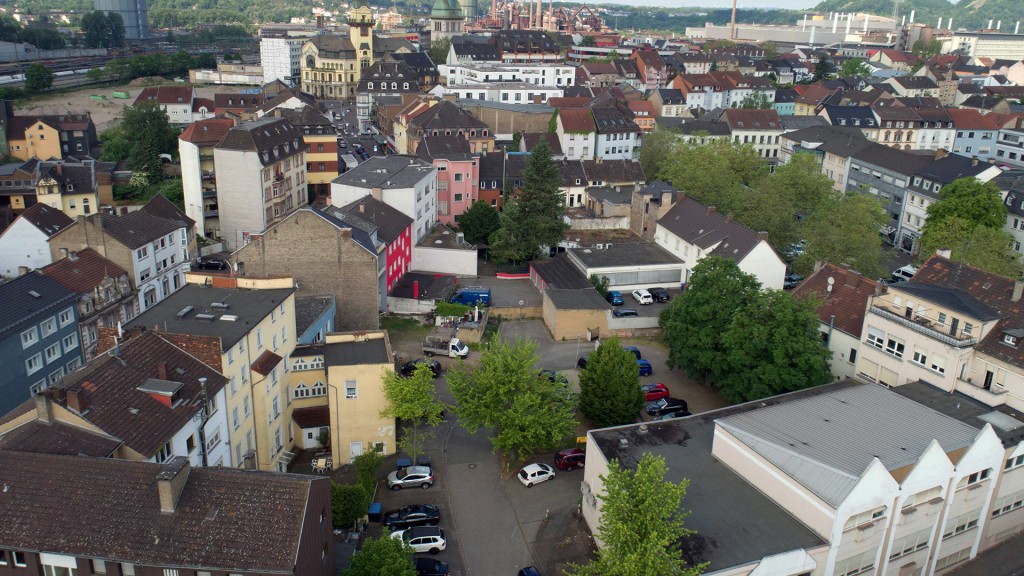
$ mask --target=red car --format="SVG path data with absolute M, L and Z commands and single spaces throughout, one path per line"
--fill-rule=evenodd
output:
M 641 389 L 643 392 L 645 397 L 645 401 L 652 401 L 669 397 L 670 393 L 667 387 L 661 383 L 650 383 L 641 385 Z
M 564 449 L 557 453 L 554 460 L 555 466 L 561 470 L 571 470 L 577 468 L 583 469 L 585 462 L 585 450 L 578 448 Z

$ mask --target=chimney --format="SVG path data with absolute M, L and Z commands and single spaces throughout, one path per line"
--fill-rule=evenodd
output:
M 725 215 L 725 221 L 728 222 L 732 222 L 733 220 L 733 214 L 731 213 L 729 213 Z
M 36 408 L 37 419 L 46 424 L 52 424 L 54 420 L 53 417 L 53 412 L 51 402 L 51 397 L 44 391 L 34 397 Z
M 816 272 L 820 271 L 824 266 L 825 262 L 820 260 L 816 260 L 813 267 L 813 271 Z
M 1012 296 L 1011 300 L 1014 302 L 1017 302 L 1021 300 L 1022 295 L 1024 295 L 1024 281 L 1016 280 L 1014 284 Z
M 188 458 L 181 456 L 176 456 L 164 464 L 156 478 L 161 514 L 173 514 L 175 510 L 190 473 L 190 462 Z
M 163 361 L 159 361 L 157 365 L 157 378 L 161 380 L 168 380 L 168 376 L 167 363 Z
M 940 148 L 935 151 L 935 160 L 940 160 L 945 157 L 949 155 L 949 151 L 944 149 Z
M 951 249 L 947 248 L 940 248 L 936 250 L 936 255 L 947 259 L 951 259 Z
M 847 268 L 846 271 L 845 285 L 849 287 L 855 288 L 859 283 L 861 277 L 859 273 L 851 269 Z
M 359 212 L 361 213 L 365 213 L 365 204 L 361 203 L 359 205 Z
M 378 200 L 382 200 L 382 188 L 378 187 L 374 187 L 372 188 L 371 189 L 371 194 L 370 194 L 374 199 Z
M 979 161 L 978 157 L 977 156 L 973 156 L 972 158 L 971 165 L 973 167 L 978 165 Z
M 711 214 L 715 212 L 716 211 L 714 206 L 707 206 L 706 208 L 706 212 L 707 214 Z
M 67 400 L 66 398 L 67 407 L 80 415 L 84 413 L 88 408 L 88 403 L 85 397 L 85 390 L 82 388 L 77 386 L 67 390 Z
M 758 231 L 757 233 L 756 231 L 756 236 L 759 241 L 767 241 L 768 239 L 768 232 L 764 231 Z

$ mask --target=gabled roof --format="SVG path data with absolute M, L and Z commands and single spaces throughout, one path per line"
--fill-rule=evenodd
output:
M 826 116 L 830 121 L 832 125 L 839 126 L 854 126 L 864 128 L 878 128 L 878 123 L 871 108 L 867 106 L 847 106 L 833 105 L 829 104 L 824 106 L 821 114 Z
M 725 119 L 731 130 L 758 130 L 769 131 L 782 130 L 782 125 L 778 113 L 773 109 L 730 109 L 725 110 L 724 115 Z
M 587 181 L 591 182 L 598 181 L 612 184 L 621 182 L 642 184 L 647 181 L 640 161 L 632 160 L 582 160 L 580 162 Z
M 430 161 L 437 159 L 460 161 L 469 160 L 472 156 L 470 142 L 466 138 L 456 135 L 439 135 L 435 136 L 423 134 L 422 139 L 422 145 L 417 148 L 417 154 L 425 160 Z
M 181 458 L 162 464 L 105 458 L 0 451 L 0 484 L 9 489 L 0 494 L 0 507 L 17 522 L 0 522 L 0 541 L 10 548 L 54 553 L 72 557 L 105 559 L 109 563 L 123 563 L 144 566 L 173 566 L 195 571 L 272 574 L 293 574 L 301 539 L 318 537 L 304 533 L 303 518 L 318 511 L 307 509 L 311 490 L 327 480 L 299 475 L 262 472 L 221 467 L 195 468 L 181 473 L 188 475 L 172 514 L 162 513 L 157 483 L 160 474 L 172 474 Z
M 172 222 L 190 230 L 194 227 L 195 221 L 189 217 L 166 197 L 161 194 L 156 194 L 140 210 L 149 214 Z
M 633 120 L 631 116 L 624 113 L 616 107 L 603 107 L 599 108 L 595 107 L 590 111 L 593 117 L 593 121 L 597 128 L 598 133 L 603 134 L 614 134 L 637 133 L 641 132 L 640 128 Z
M 324 52 L 337 54 L 340 56 L 343 52 L 346 56 L 355 57 L 355 48 L 350 39 L 346 36 L 335 34 L 318 34 L 308 41 L 320 52 Z M 327 56 L 330 57 L 338 57 L 336 56 Z
M 79 294 L 86 294 L 91 292 L 107 278 L 116 278 L 127 274 L 120 266 L 101 255 L 92 248 L 86 248 L 74 254 L 73 259 L 70 255 L 40 269 L 41 273 L 55 280 L 67 289 Z
M 408 121 L 411 126 L 418 126 L 421 130 L 436 129 L 440 130 L 447 129 L 451 130 L 462 129 L 488 129 L 487 125 L 454 103 L 447 100 L 442 100 L 435 105 L 421 112 Z
M 557 134 L 545 132 L 541 133 L 534 133 L 528 132 L 523 134 L 522 141 L 525 151 L 530 151 L 542 140 L 546 141 L 554 156 L 560 156 L 564 154 Z
M 45 313 L 55 313 L 60 306 L 71 306 L 77 295 L 72 291 L 67 289 L 55 280 L 44 275 L 38 271 L 32 271 L 0 285 L 0 337 L 6 336 L 8 332 L 14 330 Z
M 431 164 L 417 157 L 405 155 L 389 155 L 387 156 L 375 156 L 357 166 L 334 179 L 333 183 L 352 186 L 365 189 L 379 188 L 384 189 L 396 189 L 409 188 L 421 181 L 432 176 L 436 168 Z
M 794 298 L 810 299 L 819 303 L 816 310 L 820 321 L 856 338 L 860 338 L 868 300 L 875 294 L 876 282 L 862 276 L 857 272 L 826 263 L 800 284 L 793 292 Z
M 80 396 L 81 417 L 107 434 L 123 441 L 126 446 L 146 458 L 153 456 L 203 409 L 203 394 L 199 379 L 206 378 L 206 392 L 212 396 L 223 388 L 227 380 L 222 374 L 152 332 L 145 332 L 119 344 L 119 351 L 110 351 L 94 359 L 80 369 L 64 377 L 54 395 L 53 402 L 73 411 L 73 405 L 69 405 L 68 396 L 75 392 Z M 176 389 L 161 400 L 146 390 L 155 382 L 164 383 L 167 390 Z
M 187 104 L 191 107 L 193 96 L 193 89 L 190 87 L 178 86 L 162 86 L 158 87 L 147 87 L 142 90 L 132 105 L 137 105 L 143 102 L 150 101 L 154 101 L 162 105 L 181 104 Z
M 999 130 L 1001 127 L 997 121 L 990 115 L 986 115 L 982 114 L 975 109 L 952 108 L 945 110 L 952 120 L 955 128 L 959 130 Z
M 367 195 L 362 198 L 340 208 L 339 211 L 345 214 L 352 214 L 360 219 L 373 223 L 376 227 L 378 237 L 388 245 L 393 243 L 407 230 L 413 225 L 413 219 L 388 204 Z
M 217 144 L 216 149 L 255 152 L 263 166 L 269 166 L 285 158 L 305 150 L 305 146 L 302 133 L 291 124 L 287 119 L 270 116 L 266 116 L 257 120 L 240 124 L 230 129 L 221 142 Z
M 114 216 L 106 214 L 99 214 L 90 216 L 86 219 L 102 227 L 103 232 L 129 248 L 135 249 L 166 235 L 171 234 L 182 228 L 183 224 L 155 216 L 144 210 L 139 210 L 120 216 Z
M 20 214 L 19 218 L 24 220 L 30 223 L 49 237 L 53 235 L 74 223 L 74 220 L 59 210 L 40 203 L 37 203 Z
M 679 105 L 685 103 L 685 97 L 681 91 L 677 89 L 667 88 L 659 88 L 657 91 L 661 99 L 663 104 L 670 105 Z M 779 90 L 775 93 L 778 94 Z
M 596 128 L 593 117 L 590 110 L 575 108 L 563 108 L 558 110 L 558 115 L 564 131 L 568 133 L 578 133 L 587 134 L 596 132 Z
M 227 133 L 234 125 L 234 120 L 223 118 L 211 118 L 197 121 L 188 126 L 179 136 L 179 139 L 189 142 L 198 146 L 211 146 L 217 144 Z
M 937 90 L 938 86 L 932 79 L 926 76 L 899 76 L 887 80 L 887 82 L 899 85 L 901 87 L 908 90 L 915 90 L 928 89 Z
M 916 154 L 875 143 L 871 143 L 853 154 L 852 157 L 862 163 L 871 165 L 891 171 L 895 173 L 910 176 L 933 161 L 933 157 Z
M 59 421 L 47 423 L 34 419 L 0 435 L 0 450 L 79 456 L 111 457 L 122 443 L 117 439 Z M 27 402 L 34 404 L 35 400 Z
M 275 109 L 294 98 L 306 105 L 314 108 L 318 107 L 316 99 L 309 95 L 300 91 L 298 88 L 288 88 L 279 92 L 271 98 L 265 100 L 263 104 L 257 108 L 257 112 L 267 113 Z
M 763 240 L 758 233 L 734 221 L 731 216 L 722 215 L 712 207 L 708 207 L 693 199 L 680 194 L 675 203 L 662 218 L 658 220 L 657 224 L 686 242 L 699 247 L 710 255 L 718 256 L 740 262 Z
M 251 111 L 256 109 L 264 103 L 265 97 L 262 93 L 245 94 L 237 93 L 216 93 L 213 100 L 215 107 L 218 111 L 232 109 Z

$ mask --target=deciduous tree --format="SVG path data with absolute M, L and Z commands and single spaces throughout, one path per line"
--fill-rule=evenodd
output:
M 659 324 L 663 330 L 663 340 L 669 347 L 668 365 L 685 369 L 690 376 L 695 378 L 712 379 L 721 369 L 726 349 L 721 337 L 730 324 L 732 313 L 746 305 L 756 294 L 759 289 L 759 284 L 756 278 L 741 271 L 735 261 L 707 255 L 697 263 L 693 270 L 685 291 L 671 302 L 662 312 L 659 319 Z
M 761 179 L 767 168 L 763 158 L 749 145 L 740 145 L 721 139 L 715 139 L 705 144 L 685 143 L 675 147 L 660 176 L 691 197 L 709 206 L 715 206 L 721 213 L 734 213 L 743 204 L 746 187 Z
M 538 377 L 534 366 L 539 359 L 534 342 L 517 339 L 513 342 L 507 342 L 495 336 L 488 340 L 476 366 L 472 368 L 461 362 L 448 373 L 449 390 L 456 401 L 454 408 L 458 415 L 460 423 L 469 431 L 474 433 L 481 427 L 490 429 L 492 446 L 518 460 L 538 450 L 552 448 L 575 431 L 574 402 L 567 397 L 564 383 Z
M 552 247 L 564 239 L 564 233 L 568 227 L 563 220 L 564 212 L 564 194 L 560 192 L 561 177 L 558 167 L 553 161 L 550 147 L 544 139 L 532 148 L 524 169 L 522 189 L 519 194 L 508 199 L 504 204 L 500 219 L 501 226 L 492 236 L 492 254 L 496 260 L 503 261 L 520 262 L 540 256 L 541 247 Z
M 385 533 L 379 539 L 367 538 L 363 543 L 359 552 L 353 555 L 349 567 L 343 572 L 343 576 L 416 576 L 417 572 L 413 560 L 413 550 L 401 540 L 389 538 L 389 534 Z
M 673 130 L 658 126 L 653 133 L 645 135 L 643 144 L 639 149 L 639 155 L 638 159 L 649 182 L 662 178 L 662 172 L 671 159 L 674 150 L 678 142 L 678 134 Z
M 871 196 L 859 193 L 836 193 L 827 196 L 807 219 L 805 230 L 807 242 L 805 253 L 793 265 L 798 271 L 807 272 L 811 270 L 815 261 L 829 262 L 839 265 L 845 264 L 868 277 L 878 278 L 886 271 L 882 263 L 882 244 L 881 229 L 890 219 L 878 200 Z
M 865 76 L 869 76 L 871 73 L 871 69 L 862 59 L 856 58 L 848 58 L 840 67 L 838 73 L 838 77 Z
M 1003 202 L 1000 190 L 993 182 L 983 183 L 972 177 L 958 179 L 941 188 L 938 201 L 928 206 L 926 227 L 933 222 L 940 225 L 943 219 L 953 216 L 965 219 L 975 225 L 998 229 L 1002 228 L 1006 221 L 1007 210 Z
M 586 369 L 580 371 L 579 379 L 580 387 L 580 409 L 596 427 L 606 427 L 634 422 L 643 404 L 643 395 L 640 389 L 639 371 L 634 354 L 624 349 L 616 336 L 602 341 L 596 351 L 589 355 Z
M 331 504 L 334 527 L 348 527 L 353 525 L 356 520 L 366 515 L 371 498 L 361 486 L 352 484 L 343 484 L 331 482 Z
M 977 225 L 972 221 L 958 216 L 949 216 L 936 223 L 929 219 L 922 236 L 919 254 L 920 260 L 925 260 L 935 253 L 937 249 L 949 249 L 951 253 L 950 258 L 954 261 L 959 262 L 1001 275 L 1018 278 L 1024 270 L 1020 256 L 1010 247 L 1013 240 L 1012 236 L 1003 230 Z
M 465 212 L 456 218 L 460 230 L 464 233 L 466 241 L 472 244 L 488 243 L 491 234 L 500 227 L 500 217 L 498 211 L 493 208 L 485 201 L 477 200 Z
M 722 335 L 722 343 L 726 352 L 722 369 L 718 373 L 715 385 L 726 400 L 733 403 L 756 400 L 782 393 L 827 383 L 831 378 L 828 361 L 830 357 L 829 349 L 822 345 L 817 316 L 811 303 L 805 300 L 796 300 L 787 292 L 769 290 L 759 292 L 744 306 L 733 314 L 728 327 Z
M 754 92 L 743 98 L 738 107 L 742 109 L 770 109 L 774 107 L 774 102 L 768 98 L 765 92 L 759 90 Z
M 446 63 L 448 53 L 449 53 L 451 44 L 450 40 L 446 38 L 442 38 L 435 41 L 432 40 L 428 53 L 432 61 L 437 65 Z
M 52 87 L 54 75 L 51 71 L 42 64 L 38 63 L 34 63 L 26 69 L 25 74 L 24 86 L 27 92 L 38 92 L 47 90 Z
M 644 452 L 634 471 L 624 467 L 616 460 L 610 461 L 608 474 L 601 477 L 604 482 L 604 492 L 596 496 L 601 500 L 601 516 L 596 537 L 604 544 L 597 553 L 597 559 L 584 566 L 572 566 L 568 572 L 571 576 L 697 576 L 706 568 L 706 564 L 690 565 L 684 560 L 680 544 L 682 540 L 694 536 L 695 532 L 685 527 L 685 520 L 689 513 L 681 507 L 690 480 L 684 479 L 677 483 L 665 480 L 667 468 L 664 458 Z
M 171 128 L 167 114 L 156 102 L 143 102 L 124 109 L 124 117 L 115 127 L 108 130 L 100 137 L 104 144 L 102 158 L 109 161 L 127 160 L 127 164 L 132 170 L 145 173 L 150 183 L 157 182 L 163 178 L 162 160 L 158 156 L 162 153 L 174 154 L 177 149 L 177 131 Z
M 443 403 L 437 400 L 433 374 L 429 363 L 420 363 L 409 377 L 403 377 L 391 369 L 385 374 L 383 389 L 387 407 L 381 411 L 381 417 L 392 417 L 404 422 L 407 434 L 400 439 L 403 447 L 414 461 L 419 454 L 425 434 L 420 434 L 422 426 L 436 427 L 442 420 Z

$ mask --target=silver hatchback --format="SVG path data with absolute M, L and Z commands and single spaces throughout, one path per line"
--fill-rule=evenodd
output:
M 389 488 L 396 491 L 406 487 L 420 487 L 424 489 L 429 488 L 433 482 L 433 478 L 432 469 L 428 466 L 408 466 L 392 472 L 387 476 L 387 484 Z

